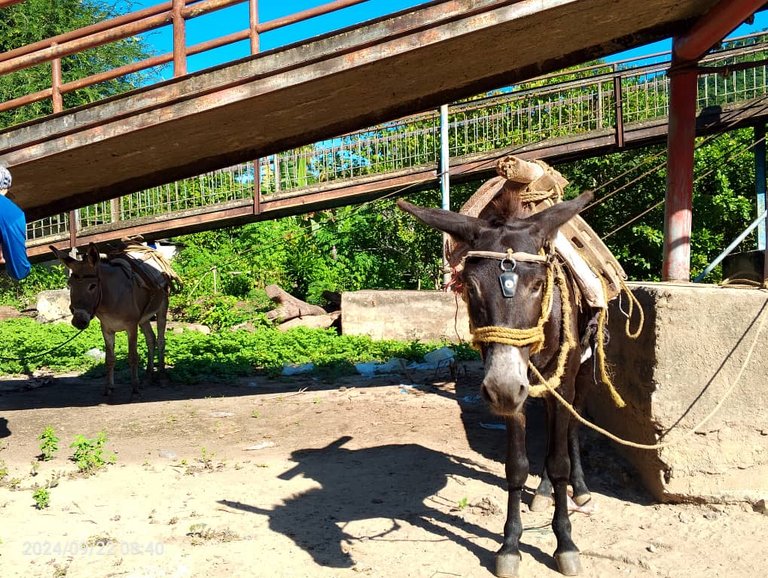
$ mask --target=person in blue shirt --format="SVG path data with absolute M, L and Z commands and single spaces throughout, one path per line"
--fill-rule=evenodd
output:
M 12 183 L 11 172 L 0 164 L 0 264 L 5 264 L 8 275 L 17 280 L 23 279 L 29 275 L 31 267 L 26 255 L 26 218 L 24 213 L 7 195 Z

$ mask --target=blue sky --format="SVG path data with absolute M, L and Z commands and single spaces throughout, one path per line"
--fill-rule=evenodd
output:
M 262 34 L 260 41 L 262 51 L 268 50 L 362 22 L 427 2 L 427 0 L 370 0 L 359 5 L 353 6 L 288 27 Z M 187 24 L 187 44 L 190 45 L 245 29 L 248 21 L 248 3 L 244 3 L 191 20 Z M 247 56 L 250 52 L 247 41 L 188 58 L 188 70 L 192 72 Z M 260 21 L 264 22 L 327 3 L 327 0 L 259 0 Z M 671 50 L 671 41 L 667 40 L 637 48 L 627 52 L 610 56 L 607 60 L 611 61 Z M 170 26 L 142 35 L 161 53 L 170 52 L 172 44 Z M 759 12 L 752 25 L 742 25 L 729 36 L 739 36 L 768 29 L 768 12 Z M 117 4 L 127 12 L 162 3 L 162 0 L 120 0 Z M 169 78 L 170 69 L 162 75 Z

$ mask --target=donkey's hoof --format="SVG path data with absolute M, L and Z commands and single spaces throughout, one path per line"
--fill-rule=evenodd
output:
M 579 506 L 583 506 L 592 500 L 591 493 L 588 492 L 580 495 L 574 495 L 573 498 L 574 502 Z
M 574 576 L 580 574 L 581 570 L 580 554 L 577 550 L 576 552 L 566 552 L 554 555 L 560 573 L 567 576 Z
M 503 554 L 498 554 L 496 558 L 496 564 L 495 575 L 499 578 L 517 578 L 519 574 L 518 573 L 521 560 L 520 554 L 508 553 Z
M 546 511 L 553 503 L 552 497 L 542 494 L 535 493 L 533 497 L 530 504 L 529 509 L 533 512 L 539 512 Z

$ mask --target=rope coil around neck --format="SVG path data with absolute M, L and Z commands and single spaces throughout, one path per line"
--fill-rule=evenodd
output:
M 467 253 L 466 257 L 479 257 L 503 260 L 515 255 L 517 260 L 547 263 L 547 277 L 545 294 L 542 300 L 542 311 L 536 326 L 529 328 L 512 328 L 492 326 L 471 329 L 473 336 L 472 344 L 476 346 L 482 343 L 497 343 L 519 347 L 530 345 L 532 355 L 541 350 L 545 340 L 544 325 L 549 318 L 553 302 L 554 286 L 556 282 L 561 294 L 562 324 L 562 341 L 560 345 L 556 367 L 549 379 L 544 378 L 530 360 L 529 368 L 541 383 L 530 387 L 529 396 L 539 397 L 552 392 L 557 388 L 564 373 L 568 355 L 577 345 L 571 329 L 573 312 L 570 301 L 570 290 L 561 264 L 553 259 L 547 260 L 545 256 L 526 253 L 515 253 L 510 249 L 505 253 L 485 252 L 479 251 Z M 603 310 L 599 315 L 596 356 L 601 378 L 616 406 L 622 408 L 626 405 L 614 385 L 605 364 L 604 333 L 607 311 Z M 627 324 L 627 334 L 634 338 L 639 334 L 640 327 L 636 334 L 631 334 Z
M 512 328 L 497 326 L 489 326 L 473 329 L 473 346 L 482 343 L 497 343 L 519 347 L 530 345 L 532 354 L 540 351 L 544 343 L 545 338 L 544 331 L 544 325 L 549 317 L 553 299 L 554 275 L 553 266 L 547 266 L 547 276 L 545 293 L 542 299 L 542 310 L 536 326 L 528 328 Z

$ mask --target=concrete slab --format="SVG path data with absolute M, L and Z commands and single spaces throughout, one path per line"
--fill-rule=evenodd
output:
M 366 335 L 376 339 L 419 340 L 425 341 L 438 340 L 456 341 L 460 339 L 470 341 L 468 317 L 463 301 L 453 294 L 437 291 L 368 291 L 347 292 L 342 294 L 342 330 L 344 334 L 355 335 Z
M 587 408 L 597 423 L 623 438 L 647 444 L 668 440 L 672 444 L 657 451 L 619 447 L 636 468 L 646 487 L 661 501 L 753 501 L 768 494 L 768 388 L 766 382 L 768 339 L 768 293 L 762 290 L 729 288 L 708 285 L 632 284 L 632 289 L 646 313 L 645 329 L 637 340 L 626 338 L 624 320 L 617 300 L 612 303 L 609 326 L 612 338 L 606 349 L 613 368 L 615 385 L 627 403 L 624 409 L 616 409 L 604 388 L 596 387 Z M 714 415 L 693 433 L 693 429 L 714 411 Z

